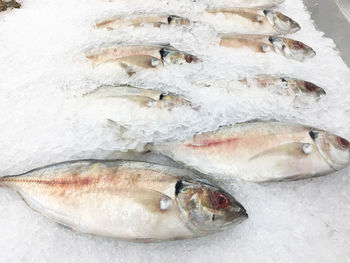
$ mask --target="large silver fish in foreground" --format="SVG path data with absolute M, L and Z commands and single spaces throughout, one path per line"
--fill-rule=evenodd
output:
M 277 6 L 284 2 L 284 0 L 230 0 L 229 3 L 230 5 L 235 7 L 250 8 L 268 8 Z
M 139 69 L 155 69 L 165 65 L 174 64 L 198 63 L 199 59 L 195 56 L 178 50 L 168 45 L 150 45 L 146 46 L 142 45 L 114 45 L 112 46 L 106 47 L 95 51 L 87 52 L 86 57 L 91 60 L 94 66 L 97 66 L 104 63 L 108 63 L 117 64 L 124 68 L 129 75 L 133 74 Z
M 345 139 L 324 131 L 301 125 L 276 122 L 251 122 L 222 127 L 215 131 L 198 134 L 183 141 L 150 146 L 152 151 L 159 152 L 198 170 L 221 179 L 232 179 L 260 182 L 266 181 L 295 180 L 328 174 L 346 167 L 350 162 L 350 142 Z
M 62 163 L 34 170 L 21 175 L 4 177 L 0 179 L 0 185 L 8 187 L 18 192 L 28 205 L 43 215 L 56 222 L 62 224 L 80 232 L 134 241 L 145 241 L 143 242 L 192 238 L 207 235 L 224 230 L 236 222 L 241 221 L 247 217 L 245 209 L 229 194 L 206 180 L 202 179 L 188 171 L 150 163 L 131 161 L 109 161 L 86 160 Z
M 220 9 L 207 9 L 207 14 L 204 13 L 203 18 L 204 18 L 203 22 L 213 25 L 216 30 L 220 32 L 226 31 L 227 32 L 241 33 L 275 35 L 295 33 L 301 29 L 297 22 L 277 11 L 259 9 L 237 8 L 224 8 Z
M 145 25 L 152 25 L 155 27 L 159 27 L 163 25 L 189 25 L 190 21 L 189 19 L 174 15 L 152 14 L 133 14 L 135 15 L 121 16 L 116 16 L 112 18 L 107 19 L 96 22 L 95 27 L 100 29 L 105 28 L 110 30 L 130 26 L 137 27 L 141 27 Z
M 187 100 L 183 97 L 175 94 L 167 92 L 163 92 L 159 90 L 143 89 L 134 87 L 129 85 L 110 86 L 104 85 L 93 91 L 84 95 L 85 98 L 94 100 L 99 99 L 127 99 L 139 104 L 142 107 L 157 109 L 162 109 L 171 110 L 175 107 L 186 106 L 192 106 L 191 102 Z
M 280 77 L 263 76 L 259 76 L 259 77 L 240 80 L 241 83 L 245 85 L 249 88 L 263 88 L 270 89 L 271 91 L 280 95 L 289 96 L 293 96 L 295 101 L 304 104 L 312 103 L 318 101 L 322 96 L 326 95 L 325 90 L 318 86 L 310 82 L 302 80 L 290 78 Z
M 0 0 L 0 12 L 5 11 L 8 9 L 19 8 L 21 7 L 21 4 L 20 4 L 14 0 Z
M 288 58 L 294 59 L 300 61 L 304 61 L 304 60 L 315 56 L 316 52 L 312 48 L 301 42 L 292 39 L 272 36 L 260 35 L 247 35 L 225 34 L 218 34 L 221 39 L 220 46 L 236 49 L 247 49 L 259 53 L 276 52 L 274 53 L 280 54 Z

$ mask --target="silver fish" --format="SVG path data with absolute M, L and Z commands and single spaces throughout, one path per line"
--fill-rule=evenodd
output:
M 155 69 L 165 65 L 176 64 L 196 63 L 200 60 L 195 56 L 178 50 L 168 45 L 150 45 L 146 46 L 140 45 L 114 45 L 112 46 L 106 47 L 95 51 L 87 52 L 86 57 L 91 60 L 94 66 L 106 63 L 114 63 L 119 65 L 124 68 L 129 75 L 133 74 L 139 69 Z
M 318 86 L 310 82 L 302 80 L 290 78 L 283 77 L 259 76 L 259 77 L 247 79 L 240 80 L 240 82 L 248 87 L 256 88 L 270 88 L 276 93 L 287 96 L 293 96 L 296 101 L 307 104 L 308 103 L 317 101 L 326 94 L 325 90 Z
M 283 0 L 230 0 L 229 2 L 231 6 L 245 8 L 268 8 L 277 6 L 283 3 L 285 1 Z
M 0 0 L 0 12 L 5 11 L 8 9 L 10 9 L 17 8 L 17 9 L 21 7 L 21 4 L 17 2 L 14 0 Z
M 267 181 L 294 180 L 323 175 L 339 170 L 349 165 L 350 161 L 350 142 L 343 138 L 324 131 L 301 125 L 276 122 L 272 121 L 268 122 L 257 121 L 222 127 L 215 131 L 202 133 L 178 142 L 166 143 L 150 146 L 153 151 L 159 152 L 198 170 L 204 173 L 213 175 L 221 179 L 232 179 L 260 182 Z
M 137 103 L 142 107 L 171 110 L 175 107 L 184 106 L 192 106 L 191 102 L 187 100 L 183 97 L 173 93 L 169 92 L 163 92 L 159 90 L 143 89 L 135 87 L 128 85 L 111 86 L 105 85 L 100 87 L 95 90 L 84 95 L 85 98 L 94 99 L 92 100 L 101 99 L 110 99 L 114 98 L 119 99 L 127 99 Z
M 302 62 L 304 60 L 315 56 L 316 52 L 312 48 L 301 42 L 291 39 L 272 36 L 258 35 L 246 35 L 224 34 L 219 34 L 220 39 L 221 37 L 220 46 L 237 49 L 248 49 L 254 52 L 261 53 L 274 52 L 282 55 L 288 58 L 294 59 Z
M 152 25 L 155 27 L 159 27 L 163 25 L 189 25 L 190 21 L 189 19 L 174 15 L 152 14 L 136 14 L 129 16 L 116 16 L 112 18 L 103 20 L 96 22 L 95 27 L 100 29 L 105 28 L 111 30 L 129 26 L 137 27 L 141 27 L 145 25 Z
M 192 238 L 212 234 L 226 229 L 235 223 L 247 218 L 246 210 L 228 193 L 209 182 L 188 171 L 150 163 L 120 160 L 113 161 L 83 160 L 62 163 L 40 168 L 21 175 L 4 177 L 0 179 L 0 184 L 17 191 L 29 206 L 51 220 L 80 232 L 96 235 L 110 237 L 127 240 L 144 242 Z
M 297 22 L 277 11 L 259 9 L 237 8 L 223 8 L 221 9 L 207 9 L 208 15 L 204 15 L 205 22 L 211 24 L 219 31 L 225 31 L 239 33 L 259 34 L 274 35 L 295 33 L 301 29 Z

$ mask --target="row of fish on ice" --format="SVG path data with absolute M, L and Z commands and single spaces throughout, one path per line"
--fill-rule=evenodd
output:
M 66 162 L 36 169 L 20 175 L 1 177 L 0 183 L 17 191 L 32 208 L 54 221 L 81 232 L 135 241 L 154 241 L 190 238 L 207 235 L 221 231 L 248 217 L 246 211 L 234 197 L 206 178 L 210 175 L 217 179 L 232 179 L 259 182 L 267 181 L 300 179 L 328 174 L 347 166 L 350 161 L 350 144 L 346 139 L 315 128 L 288 123 L 254 121 L 223 127 L 211 132 L 200 133 L 180 141 L 148 145 L 146 149 L 164 154 L 198 171 L 193 171 L 144 162 L 120 160 L 110 161 L 88 160 Z M 235 8 L 207 9 L 197 16 L 198 21 L 215 21 L 205 17 L 214 16 L 217 22 L 211 25 L 218 30 L 227 34 L 219 34 L 221 46 L 226 48 L 245 49 L 261 53 L 274 52 L 287 58 L 302 61 L 316 55 L 312 48 L 298 41 L 276 35 L 293 33 L 301 29 L 298 23 L 278 12 L 261 8 L 272 7 L 283 2 L 270 0 L 234 0 Z M 155 70 L 170 64 L 200 63 L 202 59 L 169 46 L 143 45 L 114 45 L 100 49 L 87 52 L 86 57 L 96 66 L 107 63 L 118 64 L 130 75 L 142 69 Z M 157 111 L 170 111 L 177 107 L 198 108 L 184 97 L 155 90 L 149 90 L 123 85 L 101 87 L 85 96 L 87 99 L 98 100 L 112 97 L 130 100 L 146 108 Z M 255 78 L 238 80 L 245 87 L 256 86 L 263 89 L 274 87 L 287 88 L 283 96 L 310 97 L 314 103 L 325 93 L 323 89 L 309 82 L 284 77 L 259 76 Z M 138 27 L 148 23 L 156 27 L 179 26 L 189 26 L 196 22 L 180 16 L 140 14 L 126 17 L 115 17 L 97 22 L 95 28 L 113 30 L 126 26 Z M 260 35 L 241 35 L 224 32 L 225 25 L 229 28 L 236 23 L 243 25 L 246 31 Z M 11 7 L 20 8 L 13 0 L 0 2 L 1 12 Z

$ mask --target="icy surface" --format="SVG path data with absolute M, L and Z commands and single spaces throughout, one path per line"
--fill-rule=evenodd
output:
M 297 122 L 323 128 L 350 139 L 350 72 L 334 49 L 333 41 L 323 37 L 323 33 L 316 31 L 301 0 L 287 0 L 278 9 L 298 22 L 303 29 L 290 37 L 303 41 L 314 48 L 317 56 L 303 63 L 272 55 L 241 53 L 217 47 L 218 40 L 214 31 L 199 22 L 191 28 L 127 28 L 120 31 L 97 30 L 92 27 L 96 20 L 133 11 L 166 12 L 194 18 L 196 12 L 203 9 L 204 1 L 194 2 L 183 0 L 165 2 L 160 0 L 103 2 L 98 0 L 45 0 L 25 0 L 21 9 L 0 14 L 0 128 L 1 175 L 16 174 L 36 167 L 66 160 L 86 158 L 109 158 L 114 150 L 122 150 L 139 147 L 145 143 L 181 138 L 198 131 L 214 129 L 221 125 L 258 118 Z M 259 184 L 227 182 L 222 186 L 233 193 L 248 210 L 250 219 L 227 232 L 202 239 L 154 244 L 136 244 L 75 233 L 59 226 L 29 209 L 15 192 L 5 189 L 0 190 L 0 262 L 9 262 L 238 262 L 328 262 L 343 263 L 350 261 L 350 168 L 326 177 L 289 183 Z M 124 73 L 111 67 L 92 68 L 84 56 L 83 51 L 122 41 L 128 43 L 170 43 L 176 48 L 198 55 L 204 62 L 197 65 L 173 66 L 157 71 L 142 71 L 130 78 Z M 267 74 L 281 74 L 314 82 L 327 90 L 327 96 L 314 106 L 296 108 L 289 99 L 262 91 L 228 90 L 223 87 L 202 88 L 188 83 L 229 81 L 262 73 Z M 182 94 L 199 106 L 197 111 L 182 109 L 152 115 L 144 109 L 135 110 L 133 103 L 93 102 L 84 99 L 83 95 L 101 85 L 127 83 L 146 88 L 157 88 Z M 121 126 L 114 128 L 107 122 L 108 118 L 119 122 Z

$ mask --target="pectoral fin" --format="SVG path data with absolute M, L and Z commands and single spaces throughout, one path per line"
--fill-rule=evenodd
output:
M 305 156 L 306 152 L 305 154 L 304 149 L 306 144 L 305 143 L 293 142 L 295 143 L 290 143 L 281 145 L 262 152 L 250 158 L 249 161 L 251 161 L 260 158 L 270 156 Z
M 174 204 L 173 203 L 173 199 L 170 197 L 162 193 L 155 190 L 147 189 L 136 189 L 135 191 L 129 192 L 129 195 L 127 196 L 135 202 L 141 205 L 146 209 L 152 212 L 156 212 L 160 213 L 170 209 Z
M 143 68 L 154 68 L 158 67 L 161 63 L 160 59 L 157 58 L 152 56 L 144 55 L 138 55 L 136 56 L 132 56 L 124 57 L 117 60 L 128 65 L 134 65 Z

